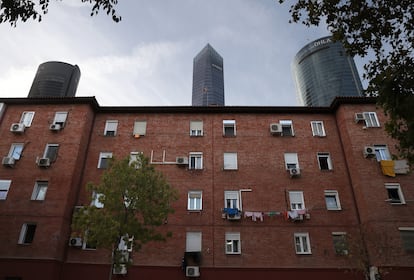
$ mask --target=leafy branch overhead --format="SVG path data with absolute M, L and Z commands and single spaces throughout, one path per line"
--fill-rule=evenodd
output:
M 290 6 L 291 22 L 299 23 L 309 26 L 318 26 L 321 22 L 325 22 L 334 39 L 342 42 L 350 55 L 358 55 L 362 57 L 370 57 L 369 62 L 365 64 L 363 77 L 368 80 L 368 86 L 365 93 L 370 96 L 378 96 L 378 103 L 390 118 L 385 127 L 389 134 L 399 142 L 398 148 L 401 156 L 414 163 L 414 115 L 412 111 L 414 104 L 414 0 L 360 0 L 356 1 L 350 0 L 297 0 Z M 289 2 L 285 0 L 278 0 L 279 3 Z
M 110 162 L 109 167 L 104 173 L 99 184 L 88 183 L 87 189 L 96 199 L 92 205 L 84 207 L 73 215 L 72 230 L 76 236 L 82 236 L 86 242 L 94 244 L 98 248 L 103 248 L 113 251 L 116 259 L 119 244 L 131 242 L 136 251 L 144 244 L 151 240 L 160 241 L 171 235 L 162 226 L 166 221 L 169 214 L 173 212 L 171 203 L 177 199 L 177 192 L 167 182 L 162 174 L 149 164 L 148 158 L 140 155 L 137 160 L 132 162 L 127 158 L 118 161 L 113 159 Z M 113 263 L 117 264 L 120 260 L 115 259 Z
M 16 26 L 17 22 L 20 21 L 25 22 L 29 20 L 36 20 L 41 21 L 44 15 L 48 14 L 48 11 L 50 0 L 40 0 L 36 1 L 28 0 L 2 0 L 0 3 L 0 23 L 9 22 L 12 26 Z M 121 16 L 118 16 L 114 7 L 118 4 L 118 0 L 77 0 L 83 3 L 89 3 L 92 5 L 91 12 L 91 16 L 97 15 L 101 10 L 111 17 L 114 22 L 118 22 L 121 20 Z

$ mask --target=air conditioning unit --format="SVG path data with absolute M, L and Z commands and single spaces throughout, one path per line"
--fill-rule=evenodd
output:
M 300 169 L 298 168 L 289 168 L 289 173 L 291 177 L 296 177 L 300 175 Z
M 270 124 L 270 133 L 273 134 L 278 134 L 282 133 L 282 125 L 278 123 L 274 123 Z
M 375 148 L 372 146 L 365 146 L 363 152 L 365 158 L 371 157 L 375 157 L 376 153 L 375 155 Z
M 200 275 L 200 271 L 198 266 L 187 266 L 186 269 L 186 276 L 189 277 L 199 277 Z
M 126 275 L 127 273 L 127 266 L 125 264 L 122 264 L 114 266 L 113 270 L 113 274 L 120 275 Z
M 62 129 L 62 126 L 59 124 L 53 123 L 55 124 L 51 124 L 49 127 L 50 130 L 53 131 L 58 131 Z
M 188 158 L 186 157 L 176 157 L 176 164 L 180 165 L 184 165 L 188 164 Z
M 10 131 L 16 133 L 23 133 L 25 129 L 25 125 L 22 123 L 13 123 L 10 128 Z
M 76 247 L 82 247 L 82 245 L 83 243 L 81 238 L 79 237 L 74 237 L 70 238 L 69 242 L 69 246 Z
M 4 157 L 2 161 L 2 164 L 6 166 L 14 166 L 15 162 L 15 159 L 12 157 Z
M 37 162 L 38 166 L 41 167 L 49 167 L 50 165 L 50 159 L 48 158 L 39 158 Z
M 360 121 L 364 121 L 365 119 L 365 117 L 363 113 L 355 113 L 355 123 L 359 123 Z

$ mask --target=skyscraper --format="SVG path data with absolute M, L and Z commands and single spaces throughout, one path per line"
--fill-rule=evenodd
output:
M 210 44 L 207 44 L 196 56 L 193 61 L 193 77 L 192 100 L 192 106 L 224 106 L 224 88 L 223 65 L 223 59 L 213 48 Z
M 80 77 L 80 68 L 76 65 L 72 65 L 67 63 L 55 61 L 51 61 L 40 64 L 30 90 L 28 97 L 49 97 L 53 96 L 58 97 L 73 97 L 75 96 Z
M 328 36 L 316 40 L 306 45 L 296 54 L 293 64 L 293 73 L 300 104 L 306 106 L 329 106 L 336 96 L 361 96 L 362 92 L 362 85 L 353 58 L 348 55 L 340 42 L 335 42 Z

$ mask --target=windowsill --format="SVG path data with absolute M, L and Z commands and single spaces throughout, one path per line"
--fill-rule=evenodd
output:
M 238 171 L 238 169 L 224 169 L 223 167 L 223 171 Z
M 189 171 L 200 172 L 204 170 L 203 168 L 188 168 Z
M 223 135 L 224 138 L 234 138 L 237 136 L 235 135 Z
M 188 213 L 201 213 L 202 211 L 202 209 L 197 209 L 199 210 L 195 209 L 187 209 Z
M 335 209 L 326 209 L 329 211 L 335 211 L 333 212 L 338 211 L 342 211 L 342 209 L 341 208 L 337 208 Z
M 399 206 L 406 205 L 405 201 L 404 203 L 400 202 L 402 203 L 395 203 L 389 202 L 390 205 L 395 206 Z
M 296 252 L 296 255 L 312 255 L 312 253 L 310 252 Z
M 190 137 L 195 137 L 195 138 L 199 137 L 203 137 L 205 135 L 190 135 Z
M 226 252 L 226 255 L 231 255 L 229 256 L 233 255 L 237 255 L 235 256 L 240 255 L 241 255 L 241 252 L 233 253 Z

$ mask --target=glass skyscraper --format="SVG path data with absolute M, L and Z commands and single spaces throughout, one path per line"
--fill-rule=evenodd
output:
M 195 57 L 193 61 L 193 76 L 192 99 L 192 106 L 224 106 L 224 86 L 223 63 L 223 59 L 214 49 L 210 44 L 207 44 Z
M 362 96 L 362 84 L 352 57 L 348 55 L 340 42 L 335 42 L 328 36 L 311 42 L 305 46 L 296 54 L 293 64 L 293 73 L 300 105 L 308 106 L 329 106 L 336 96 Z

